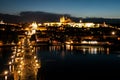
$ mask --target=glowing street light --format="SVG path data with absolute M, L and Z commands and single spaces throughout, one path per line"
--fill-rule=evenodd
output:
M 40 67 L 38 63 L 36 63 L 36 67 L 39 68 Z
M 39 60 L 35 60 L 36 64 L 38 61 Z
M 9 65 L 9 69 L 10 73 L 12 70 L 12 65 L 11 67 L 12 62 L 10 60 Z
M 4 72 L 5 78 L 5 80 L 7 80 L 7 77 L 8 71 L 6 71 Z
M 8 71 L 5 71 L 4 74 L 7 75 L 8 73 Z
M 114 35 L 115 35 L 115 34 L 114 30 L 111 34 Z
M 18 71 L 18 74 L 22 73 L 20 72 L 22 71 Z
M 34 56 L 34 59 L 38 58 L 36 57 L 38 56 Z
M 19 71 L 21 70 L 17 71 L 18 75 L 18 79 L 20 80 L 20 75 L 21 71 Z

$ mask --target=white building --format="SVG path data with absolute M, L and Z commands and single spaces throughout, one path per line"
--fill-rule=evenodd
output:
M 95 23 L 94 25 L 94 23 L 83 23 L 81 19 L 79 23 L 72 22 L 69 18 L 67 20 L 64 16 L 60 18 L 60 22 L 49 22 L 42 24 L 45 26 L 57 26 L 55 27 L 59 26 L 57 27 L 64 25 L 68 25 L 72 27 L 76 27 L 83 28 L 81 27 L 88 28 L 95 27 Z M 96 27 L 100 27 L 98 26 L 96 26 Z

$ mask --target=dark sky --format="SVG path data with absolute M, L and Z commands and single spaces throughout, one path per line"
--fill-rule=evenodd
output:
M 24 11 L 42 11 L 56 13 L 67 13 L 73 15 L 71 16 L 84 17 L 98 17 L 115 18 L 120 18 L 120 0 L 0 0 L 0 13 L 1 13 L 18 14 L 19 12 Z

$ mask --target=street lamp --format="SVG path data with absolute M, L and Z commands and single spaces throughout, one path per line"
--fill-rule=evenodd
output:
M 20 77 L 21 71 L 16 72 L 18 73 L 18 80 L 20 80 Z
M 111 34 L 114 35 L 115 35 L 115 32 L 113 30 Z
M 36 64 L 38 61 L 39 60 L 35 60 Z
M 7 80 L 7 77 L 8 71 L 6 71 L 4 72 L 5 78 L 5 80 Z
M 38 56 L 34 56 L 34 59 L 38 58 L 36 57 Z
M 10 60 L 9 65 L 9 70 L 11 73 L 12 68 L 11 70 L 11 66 L 12 62 Z

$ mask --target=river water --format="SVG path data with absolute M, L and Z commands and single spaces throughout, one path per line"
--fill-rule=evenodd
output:
M 69 45 L 55 46 L 41 45 L 43 46 L 36 47 L 36 53 L 41 63 L 41 67 L 38 71 L 38 72 L 37 76 L 38 80 L 49 80 L 68 79 L 72 79 L 76 80 L 86 78 L 84 79 L 88 78 L 91 79 L 95 77 L 95 76 L 99 76 L 101 78 L 105 76 L 111 77 L 112 76 L 119 77 L 120 75 L 118 74 L 120 71 L 120 50 L 116 50 L 114 51 L 109 48 L 110 47 L 92 46 L 75 46 Z M 11 47 L 4 47 L 0 48 L 0 72 L 1 74 L 4 70 L 8 69 L 8 66 L 5 64 L 8 64 L 9 58 L 12 52 Z M 84 76 L 86 77 L 83 77 Z
M 42 65 L 41 69 L 38 74 L 39 80 L 40 80 L 41 77 L 41 80 L 49 80 L 68 79 L 66 80 L 70 79 L 77 80 L 89 78 L 93 79 L 96 75 L 97 76 L 101 78 L 102 78 L 106 76 L 110 77 L 115 77 L 114 79 L 120 76 L 118 73 L 120 72 L 120 51 L 118 50 L 114 51 L 107 47 L 95 46 L 76 46 L 67 45 L 63 46 L 45 46 L 37 47 L 37 54 L 41 61 L 41 65 Z
M 0 73 L 3 73 L 1 72 L 8 68 L 8 65 L 7 67 L 8 63 L 8 62 L 10 58 L 12 52 L 11 47 L 0 47 Z

